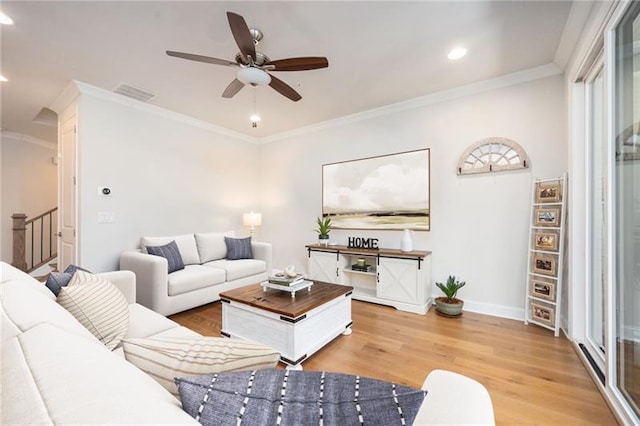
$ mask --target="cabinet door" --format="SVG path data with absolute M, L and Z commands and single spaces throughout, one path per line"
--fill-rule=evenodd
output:
M 421 297 L 419 285 L 418 264 L 417 260 L 388 258 L 380 258 L 380 262 L 378 266 L 378 276 L 377 297 L 385 299 L 416 304 L 421 302 Z
M 325 252 L 311 251 L 308 264 L 309 278 L 314 280 L 337 284 L 338 282 L 338 265 L 336 253 L 329 253 Z

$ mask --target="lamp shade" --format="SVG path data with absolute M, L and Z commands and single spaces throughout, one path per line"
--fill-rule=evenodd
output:
M 261 225 L 262 217 L 261 213 L 256 213 L 252 212 L 243 214 L 243 225 L 252 227 Z
M 238 70 L 237 75 L 238 80 L 245 84 L 249 84 L 253 86 L 264 86 L 268 85 L 271 81 L 271 76 L 266 72 L 260 69 L 253 67 L 246 67 Z

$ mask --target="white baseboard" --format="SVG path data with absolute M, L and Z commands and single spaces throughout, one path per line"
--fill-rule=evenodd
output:
M 524 321 L 524 308 L 517 308 L 501 305 L 470 301 L 465 299 L 464 304 L 463 311 L 473 312 L 488 315 L 517 320 Z

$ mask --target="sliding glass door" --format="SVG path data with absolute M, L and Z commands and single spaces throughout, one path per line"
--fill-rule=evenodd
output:
M 614 276 L 614 286 L 616 302 L 615 334 L 616 338 L 616 386 L 638 416 L 640 413 L 640 214 L 640 16 L 640 2 L 632 2 L 615 31 L 614 108 L 615 153 L 614 168 L 615 189 L 613 202 L 615 223 L 613 228 L 615 249 Z
M 604 296 L 608 270 L 607 266 L 608 262 L 607 241 L 608 235 L 607 204 L 609 148 L 606 141 L 605 91 L 603 58 L 601 54 L 592 67 L 585 79 L 587 112 L 588 168 L 587 190 L 589 239 L 588 244 L 589 262 L 587 294 L 587 305 L 586 344 L 590 354 L 601 370 L 605 370 L 605 327 L 604 318 L 605 300 Z

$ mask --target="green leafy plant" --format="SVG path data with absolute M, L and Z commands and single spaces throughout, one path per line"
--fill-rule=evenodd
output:
M 449 276 L 446 284 L 440 283 L 436 283 L 436 286 L 445 294 L 448 303 L 453 303 L 459 289 L 465 286 L 466 282 L 461 282 L 456 280 L 455 276 Z
M 319 217 L 317 219 L 317 224 L 318 226 L 317 231 L 320 236 L 328 236 L 330 231 L 331 231 L 330 226 L 331 228 L 331 217 L 327 216 L 323 218 Z

